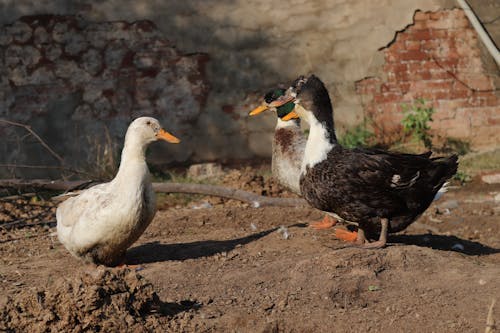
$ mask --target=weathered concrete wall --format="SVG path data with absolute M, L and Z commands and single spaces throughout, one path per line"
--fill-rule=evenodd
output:
M 461 9 L 430 12 L 416 12 L 413 23 L 409 27 L 398 33 L 393 43 L 382 51 L 385 58 L 384 67 L 384 77 L 371 77 L 357 82 L 357 90 L 361 97 L 366 112 L 373 121 L 377 136 L 388 144 L 399 140 L 402 136 L 403 105 L 410 105 L 418 98 L 423 98 L 428 106 L 433 106 L 436 112 L 431 127 L 436 143 L 441 144 L 448 138 L 458 139 L 470 143 L 474 148 L 493 147 L 500 144 L 500 93 L 496 87 L 500 86 L 500 73 L 496 64 L 490 62 L 466 16 Z
M 206 55 L 198 54 L 187 56 L 180 54 L 150 21 L 90 23 L 74 16 L 41 15 L 25 17 L 0 29 L 0 64 L 0 95 L 0 118 L 28 125 L 45 140 L 48 145 L 64 159 L 64 167 L 92 171 L 111 163 L 111 159 L 121 145 L 125 131 L 131 119 L 144 115 L 156 117 L 172 132 L 188 132 L 194 126 L 206 101 L 207 86 L 203 78 Z M 24 128 L 0 122 L 0 133 L 3 140 L 0 150 L 1 161 L 8 164 L 29 165 L 59 165 L 60 161 L 31 136 L 27 136 Z M 157 145 L 154 162 L 161 164 L 171 162 L 173 157 L 167 152 L 175 150 L 174 159 L 185 160 L 193 154 L 193 146 L 167 148 L 163 145 Z M 30 175 L 44 175 L 46 170 L 30 171 Z M 20 173 L 14 166 L 11 170 Z
M 187 154 L 170 147 L 172 159 L 182 160 L 186 158 L 197 161 L 228 158 L 233 159 L 257 156 L 269 156 L 271 139 L 275 120 L 273 114 L 249 119 L 246 114 L 268 88 L 280 83 L 288 82 L 300 74 L 316 73 L 325 81 L 334 99 L 337 126 L 346 128 L 362 120 L 364 110 L 355 89 L 355 82 L 369 76 L 378 76 L 383 72 L 384 56 L 380 49 L 392 41 L 396 32 L 403 29 L 412 22 L 413 13 L 418 9 L 425 11 L 454 7 L 456 2 L 449 0 L 386 0 L 377 2 L 364 0 L 294 0 L 214 1 L 196 0 L 178 1 L 172 0 L 156 1 L 106 0 L 97 2 L 81 0 L 42 0 L 36 3 L 25 0 L 5 0 L 0 5 L 0 23 L 11 23 L 20 16 L 45 13 L 82 15 L 85 19 L 98 22 L 122 20 L 130 22 L 147 19 L 155 23 L 165 38 L 171 41 L 182 53 L 205 52 L 211 57 L 207 64 L 207 78 L 211 88 L 203 110 L 188 130 L 181 129 L 179 135 L 183 140 L 182 147 L 191 153 Z

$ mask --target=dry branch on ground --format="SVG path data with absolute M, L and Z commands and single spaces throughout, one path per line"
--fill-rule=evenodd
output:
M 237 200 L 251 204 L 253 207 L 274 206 L 292 207 L 297 206 L 302 206 L 306 205 L 305 200 L 297 198 L 277 198 L 258 195 L 254 193 L 238 189 L 215 185 L 201 184 L 175 183 L 153 183 L 153 187 L 156 192 L 165 193 L 181 193 L 198 194 L 228 198 Z M 48 190 L 71 191 L 92 183 L 91 181 L 72 181 L 36 179 L 32 180 L 14 179 L 4 179 L 0 181 L 0 187 L 9 187 L 19 189 L 33 189 Z

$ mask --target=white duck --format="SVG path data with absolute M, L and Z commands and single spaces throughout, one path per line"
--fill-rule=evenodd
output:
M 126 251 L 140 236 L 152 220 L 156 212 L 155 194 L 152 188 L 149 171 L 145 159 L 145 152 L 147 147 L 151 142 L 161 139 L 177 144 L 181 141 L 162 129 L 158 121 L 150 117 L 142 117 L 134 120 L 130 125 L 127 131 L 119 169 L 117 174 L 112 181 L 92 187 L 60 204 L 56 212 L 58 237 L 62 244 L 75 256 L 94 263 L 112 266 L 122 263 Z

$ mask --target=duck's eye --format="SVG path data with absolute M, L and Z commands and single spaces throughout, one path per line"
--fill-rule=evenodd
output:
M 148 120 L 146 123 L 148 126 L 151 125 L 151 121 Z

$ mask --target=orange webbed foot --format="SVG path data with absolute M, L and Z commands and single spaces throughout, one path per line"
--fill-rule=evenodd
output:
M 320 221 L 313 223 L 310 224 L 310 227 L 317 230 L 327 229 L 333 227 L 337 222 L 337 220 L 326 214 L 325 214 L 324 218 Z
M 344 241 L 353 243 L 356 242 L 357 238 L 358 238 L 358 234 L 356 231 L 352 232 L 344 229 L 336 229 L 334 235 L 337 238 Z

